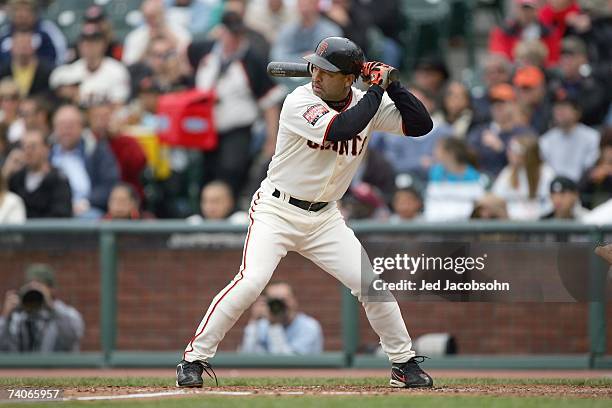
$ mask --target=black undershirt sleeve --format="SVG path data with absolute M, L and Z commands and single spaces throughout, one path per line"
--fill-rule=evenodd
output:
M 398 82 L 392 82 L 387 89 L 387 93 L 399 111 L 402 118 L 404 133 L 411 136 L 422 136 L 427 134 L 433 129 L 433 123 L 427 110 L 420 100 L 411 93 Z
M 351 140 L 367 126 L 377 112 L 381 102 L 384 91 L 379 85 L 372 85 L 359 102 L 353 107 L 337 115 L 330 123 L 326 137 L 327 141 L 338 141 Z

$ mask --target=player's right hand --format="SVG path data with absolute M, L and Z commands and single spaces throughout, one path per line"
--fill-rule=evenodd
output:
M 15 290 L 8 290 L 5 295 L 5 299 L 2 312 L 2 316 L 6 318 L 19 306 L 20 302 L 20 298 Z

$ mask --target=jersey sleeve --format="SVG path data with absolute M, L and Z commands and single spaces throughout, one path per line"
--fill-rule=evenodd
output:
M 297 135 L 318 144 L 324 144 L 331 125 L 338 114 L 320 99 L 314 95 L 302 90 L 301 92 L 294 92 L 287 97 L 281 111 L 280 122 L 280 127 L 286 128 L 289 132 Z
M 393 101 L 385 91 L 385 93 L 382 98 L 380 106 L 376 116 L 374 117 L 373 130 L 403 135 L 404 133 L 402 125 L 402 118 L 400 113 Z

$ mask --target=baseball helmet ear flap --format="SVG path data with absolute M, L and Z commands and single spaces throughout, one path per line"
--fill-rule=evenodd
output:
M 340 72 L 346 75 L 353 74 L 357 78 L 360 74 L 365 58 L 363 51 L 353 42 L 346 38 L 340 37 L 329 37 L 320 41 L 316 48 L 314 53 L 308 55 L 303 58 L 311 64 L 329 72 Z

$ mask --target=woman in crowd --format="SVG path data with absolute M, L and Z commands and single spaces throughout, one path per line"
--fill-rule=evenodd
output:
M 537 137 L 533 135 L 526 134 L 516 136 L 512 138 L 506 150 L 507 159 L 509 164 L 503 169 L 493 185 L 492 192 L 496 195 L 507 201 L 510 219 L 527 220 L 536 220 L 551 210 L 551 204 L 549 190 L 550 184 L 554 177 L 554 170 L 543 162 L 540 156 Z
M 434 123 L 438 123 L 438 125 L 446 125 L 451 127 L 453 135 L 460 139 L 464 139 L 472 125 L 473 113 L 471 106 L 470 95 L 468 88 L 459 81 L 452 81 L 445 87 L 441 103 L 441 111 L 435 113 L 433 116 Z

